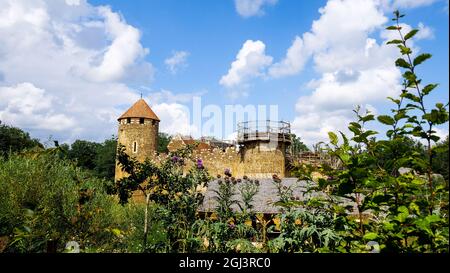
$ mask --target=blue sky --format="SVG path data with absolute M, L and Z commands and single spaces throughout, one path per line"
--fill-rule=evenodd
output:
M 192 127 L 192 119 L 183 112 L 186 108 L 192 110 L 192 97 L 200 94 L 203 104 L 213 104 L 223 108 L 226 104 L 259 105 L 278 105 L 278 118 L 292 122 L 294 131 L 310 145 L 326 138 L 326 131 L 343 130 L 352 117 L 352 109 L 358 104 L 379 114 L 386 113 L 391 105 L 384 97 L 399 92 L 400 75 L 393 62 L 397 56 L 395 48 L 387 48 L 384 44 L 387 38 L 385 28 L 390 22 L 392 10 L 398 6 L 406 15 L 404 23 L 421 30 L 412 45 L 421 52 L 431 52 L 434 57 L 419 69 L 419 74 L 428 82 L 441 83 L 430 99 L 430 104 L 440 101 L 448 102 L 448 0 L 336 0 L 324 1 L 260 0 L 183 1 L 179 0 L 125 1 L 118 0 L 16 1 L 0 0 L 4 16 L 0 17 L 0 58 L 0 88 L 0 121 L 22 127 L 36 137 L 46 140 L 49 136 L 67 142 L 80 138 L 99 141 L 117 132 L 115 118 L 135 101 L 141 92 L 162 120 L 160 130 L 173 134 L 179 133 L 201 135 L 201 130 Z M 448 135 L 448 125 L 440 127 L 439 134 Z M 11 33 L 25 34 L 28 39 L 21 39 Z M 237 55 L 241 50 L 243 56 L 239 62 Z M 228 137 L 230 132 L 225 132 L 221 137 Z

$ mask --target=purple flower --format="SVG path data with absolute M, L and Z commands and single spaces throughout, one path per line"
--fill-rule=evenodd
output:
M 180 158 L 177 156 L 173 156 L 172 158 L 172 162 L 174 162 L 174 163 L 178 162 Z
M 197 168 L 199 169 L 203 169 L 204 168 L 203 163 L 204 162 L 200 159 L 198 159 L 197 162 Z
M 234 223 L 230 223 L 229 226 L 229 228 L 234 229 L 235 228 L 235 224 Z

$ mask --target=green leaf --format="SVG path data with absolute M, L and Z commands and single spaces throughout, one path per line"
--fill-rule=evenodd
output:
M 405 35 L 404 39 L 407 40 L 413 37 L 419 30 L 418 29 L 414 29 L 412 30 Z
M 332 132 L 328 132 L 328 134 L 330 141 L 333 145 L 337 145 L 338 141 L 338 138 L 336 134 Z
M 366 122 L 373 120 L 374 120 L 374 115 L 370 114 L 362 117 L 361 116 L 361 121 Z
M 404 42 L 402 40 L 395 39 L 393 40 L 389 41 L 385 44 L 401 44 Z
M 405 222 L 405 221 L 409 215 L 409 211 L 408 208 L 404 206 L 400 206 L 398 209 L 399 214 L 398 212 L 396 219 L 400 222 Z
M 373 232 L 368 232 L 370 233 L 366 233 L 363 237 L 363 239 L 368 240 L 373 240 L 377 238 L 378 236 L 377 234 Z
M 392 117 L 385 115 L 381 115 L 377 117 L 378 121 L 386 125 L 392 125 L 396 122 L 395 121 Z
M 398 30 L 402 28 L 400 27 L 394 26 L 390 26 L 385 28 L 388 30 Z
M 434 89 L 439 85 L 437 84 L 429 84 L 427 85 L 422 89 L 422 93 L 425 95 L 427 95 Z
M 402 58 L 398 58 L 395 63 L 396 65 L 396 66 L 409 69 L 410 68 L 411 68 L 410 64 L 405 60 Z
M 387 98 L 396 104 L 399 105 L 400 104 L 400 100 L 399 99 L 395 99 L 391 97 L 389 97 Z
M 412 53 L 411 49 L 408 47 L 406 47 L 402 45 L 398 45 L 398 46 L 400 50 L 403 55 L 410 54 Z
M 414 59 L 413 64 L 415 66 L 416 66 L 420 64 L 426 60 L 432 57 L 432 55 L 427 53 L 424 53 L 419 55 Z

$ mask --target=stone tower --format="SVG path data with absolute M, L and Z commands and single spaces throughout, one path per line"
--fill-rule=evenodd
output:
M 143 99 L 140 99 L 122 115 L 118 119 L 119 124 L 118 133 L 118 144 L 125 145 L 126 153 L 131 156 L 142 162 L 147 158 L 152 157 L 157 150 L 158 142 L 158 133 L 160 120 L 157 116 Z M 124 176 L 124 175 L 120 167 L 116 163 L 115 178 L 116 181 Z
M 243 165 L 242 173 L 251 177 L 260 178 L 270 178 L 273 174 L 277 174 L 281 178 L 289 176 L 287 168 L 289 164 L 289 147 L 291 144 L 291 132 L 289 123 L 281 121 L 254 121 L 242 122 L 238 124 L 238 142 L 241 147 L 241 161 Z

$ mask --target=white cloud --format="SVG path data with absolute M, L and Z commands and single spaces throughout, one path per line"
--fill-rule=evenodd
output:
M 243 17 L 260 16 L 264 14 L 263 7 L 266 6 L 270 5 L 274 5 L 276 4 L 278 0 L 235 0 L 235 6 L 237 13 Z
M 100 141 L 113 134 L 117 134 L 117 117 L 139 97 L 136 91 L 130 88 L 128 84 L 147 84 L 153 75 L 153 66 L 143 59 L 148 52 L 140 43 L 140 31 L 129 25 L 120 15 L 109 8 L 92 6 L 85 1 L 42 1 L 0 0 L 0 64 L 1 78 L 0 82 L 1 94 L 0 113 L 2 122 L 18 126 L 30 132 L 35 137 L 46 139 L 50 134 L 61 141 L 72 141 L 78 138 Z
M 296 74 L 301 71 L 305 64 L 308 58 L 307 54 L 303 48 L 303 40 L 297 36 L 291 46 L 287 51 L 286 56 L 281 62 L 273 64 L 269 70 L 269 75 L 276 78 L 280 77 L 285 76 Z
M 226 75 L 222 76 L 220 80 L 220 84 L 226 87 L 231 88 L 241 85 L 246 83 L 246 81 L 252 78 L 259 77 L 264 75 L 264 69 L 271 64 L 273 58 L 265 54 L 265 44 L 260 41 L 247 40 L 243 45 L 236 57 L 236 59 L 231 65 L 231 67 Z
M 439 0 L 393 0 L 391 3 L 391 10 L 401 8 L 415 8 L 423 6 L 427 6 L 432 4 L 438 1 Z
M 46 94 L 45 90 L 38 88 L 32 84 L 24 82 L 10 87 L 0 87 L 0 120 L 18 123 L 36 129 L 58 131 L 69 129 L 74 125 L 74 121 L 70 118 L 63 114 L 57 113 L 51 108 L 54 98 L 50 95 Z
M 421 22 L 419 22 L 418 27 L 419 31 L 415 36 L 416 40 L 423 39 L 433 39 L 434 37 L 434 30 L 431 28 L 427 26 L 426 26 Z
M 173 135 L 177 134 L 188 135 L 198 135 L 198 129 L 191 124 L 190 112 L 188 108 L 182 104 L 176 103 L 164 103 L 152 105 L 152 108 L 157 115 L 160 119 L 160 131 Z
M 304 63 L 309 56 L 313 59 L 314 66 L 320 77 L 309 82 L 308 87 L 313 89 L 311 94 L 299 96 L 296 106 L 297 116 L 292 122 L 293 131 L 300 135 L 305 142 L 310 145 L 320 141 L 327 141 L 327 132 L 340 130 L 345 132 L 349 121 L 353 119 L 352 109 L 359 105 L 376 112 L 377 104 L 384 103 L 387 96 L 395 96 L 400 90 L 400 72 L 393 64 L 395 59 L 398 55 L 396 47 L 384 46 L 389 34 L 383 31 L 384 25 L 388 20 L 384 15 L 379 1 L 365 0 L 360 1 L 342 0 L 329 0 L 324 8 L 320 9 L 321 17 L 312 23 L 311 32 L 303 33 L 297 56 Z M 382 41 L 378 42 L 373 36 L 380 30 L 384 36 Z M 298 36 L 294 42 L 300 44 Z
M 187 58 L 189 55 L 189 53 L 185 51 L 175 51 L 170 58 L 168 58 L 164 61 L 168 70 L 173 74 L 177 73 L 179 69 L 184 68 L 187 66 Z
M 106 81 L 116 81 L 124 78 L 127 70 L 129 68 L 139 59 L 144 58 L 148 53 L 148 49 L 143 48 L 140 42 L 140 34 L 139 30 L 128 24 L 125 21 L 118 13 L 112 12 L 109 7 L 99 7 L 98 10 L 99 15 L 104 19 L 106 34 L 112 41 L 104 53 L 93 57 L 91 61 L 95 62 L 99 61 L 99 64 L 92 67 L 88 70 L 88 78 L 93 81 L 105 82 Z

